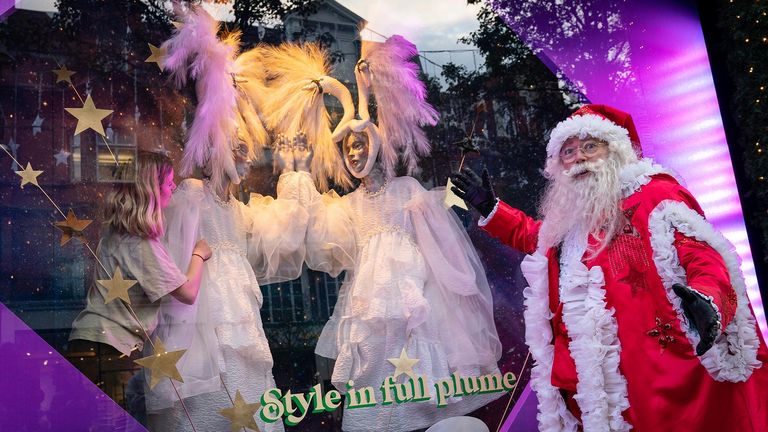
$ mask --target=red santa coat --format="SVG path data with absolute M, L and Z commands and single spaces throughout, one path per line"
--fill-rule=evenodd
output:
M 624 197 L 621 206 L 626 221 L 623 229 L 600 254 L 561 271 L 556 248 L 536 253 L 538 233 L 541 223 L 500 201 L 483 228 L 506 244 L 529 254 L 521 266 L 530 286 L 524 290 L 525 302 L 526 340 L 535 361 L 531 382 L 539 400 L 539 424 L 542 431 L 578 430 L 580 417 L 584 430 L 695 431 L 768 431 L 768 353 L 747 299 L 738 259 L 732 247 L 703 217 L 703 211 L 689 192 L 658 166 L 644 160 L 623 171 Z M 689 330 L 677 297 L 672 290 L 673 283 L 684 283 L 705 297 L 717 310 L 722 332 L 714 347 L 699 358 L 694 353 L 699 337 Z

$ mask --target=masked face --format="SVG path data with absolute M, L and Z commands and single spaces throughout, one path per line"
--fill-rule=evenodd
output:
M 369 153 L 369 146 L 367 134 L 363 133 L 351 133 L 344 141 L 343 150 L 346 163 L 347 166 L 353 175 L 357 177 L 365 172 L 368 165 Z
M 232 151 L 233 153 L 237 174 L 240 180 L 244 180 L 248 175 L 252 166 L 252 162 L 249 156 L 249 151 L 248 147 L 245 143 L 241 141 L 238 147 Z

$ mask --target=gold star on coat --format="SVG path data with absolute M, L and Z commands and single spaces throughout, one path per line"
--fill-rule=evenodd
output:
M 69 210 L 65 220 L 66 221 L 53 223 L 54 225 L 62 231 L 62 236 L 59 244 L 62 246 L 69 242 L 73 238 L 77 238 L 83 242 L 83 236 L 82 231 L 91 224 L 92 220 L 78 219 L 71 208 Z
M 57 78 L 56 83 L 63 81 L 68 82 L 66 83 L 72 84 L 71 80 L 71 76 L 77 72 L 68 70 L 66 66 L 62 66 L 58 69 L 55 69 L 51 72 L 55 73 Z
M 232 407 L 219 410 L 219 413 L 231 421 L 231 431 L 236 432 L 242 428 L 247 428 L 258 432 L 259 430 L 258 426 L 255 421 L 254 416 L 258 411 L 260 407 L 260 403 L 254 403 L 250 404 L 246 403 L 239 390 L 237 390 L 235 399 Z
M 88 95 L 82 108 L 65 108 L 65 110 L 75 117 L 76 117 L 78 121 L 74 135 L 77 135 L 83 131 L 88 129 L 92 129 L 101 135 L 105 136 L 104 130 L 101 121 L 113 112 L 112 110 L 100 109 L 96 108 L 90 94 Z
M 175 21 L 171 21 L 172 26 L 179 30 L 183 27 L 183 23 L 181 22 Z M 150 47 L 152 46 L 151 44 Z
M 138 365 L 150 369 L 151 373 L 150 385 L 150 389 L 154 387 L 162 378 L 167 377 L 180 382 L 184 382 L 176 366 L 176 364 L 187 350 L 182 350 L 167 352 L 159 337 L 156 337 L 154 343 L 154 354 L 150 356 L 134 360 Z
M 37 180 L 37 177 L 44 171 L 40 170 L 33 170 L 30 163 L 28 161 L 26 168 L 21 171 L 14 171 L 17 175 L 21 176 L 21 188 L 23 188 L 27 183 L 31 183 L 39 187 Z
M 151 52 L 151 55 L 144 62 L 153 62 L 157 64 L 161 71 L 165 70 L 164 69 L 164 65 L 163 63 L 167 54 L 167 50 L 161 47 L 157 47 L 152 44 L 148 44 Z
M 115 299 L 119 298 L 125 301 L 126 303 L 131 304 L 128 290 L 138 282 L 130 279 L 124 279 L 120 267 L 117 266 L 111 279 L 103 280 L 97 280 L 98 283 L 108 290 L 104 301 L 106 305 Z
M 394 373 L 393 378 L 397 379 L 400 375 L 405 374 L 415 380 L 417 379 L 413 371 L 413 366 L 421 360 L 414 358 L 409 358 L 404 347 L 399 358 L 389 358 L 388 361 L 393 364 L 396 368 Z

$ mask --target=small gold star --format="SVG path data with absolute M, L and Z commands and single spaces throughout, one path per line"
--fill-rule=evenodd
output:
M 76 117 L 78 121 L 74 135 L 77 135 L 83 131 L 90 128 L 104 137 L 105 134 L 101 120 L 113 112 L 112 110 L 100 109 L 96 108 L 90 94 L 88 95 L 82 108 L 65 108 L 65 110 L 75 117 Z
M 242 428 L 247 428 L 258 432 L 259 430 L 258 426 L 255 421 L 254 416 L 258 411 L 261 405 L 258 403 L 247 404 L 245 401 L 239 390 L 237 390 L 235 399 L 232 407 L 219 410 L 219 413 L 231 421 L 231 431 L 236 432 Z
M 412 378 L 412 379 L 416 380 L 417 378 L 413 371 L 413 366 L 421 360 L 414 358 L 409 358 L 404 347 L 399 358 L 391 358 L 387 360 L 396 367 L 396 369 L 393 376 L 396 380 L 400 375 L 405 374 Z
M 180 30 L 183 26 L 183 23 L 181 22 L 175 21 L 171 21 L 171 23 L 175 28 Z M 152 46 L 151 44 L 150 46 Z
M 138 282 L 130 279 L 124 279 L 120 267 L 117 266 L 114 272 L 112 279 L 102 280 L 97 280 L 98 283 L 108 290 L 104 302 L 106 304 L 118 298 L 123 299 L 126 303 L 131 304 L 128 290 Z
M 40 170 L 33 170 L 30 163 L 28 161 L 26 168 L 21 171 L 14 171 L 17 175 L 21 176 L 21 188 L 23 188 L 27 183 L 31 183 L 39 187 L 39 185 L 37 181 L 37 177 L 44 171 Z
M 71 76 L 77 72 L 68 70 L 66 66 L 62 66 L 58 69 L 51 70 L 56 74 L 57 78 L 56 83 L 63 81 L 68 82 L 66 83 L 72 84 L 71 80 Z
M 148 44 L 151 52 L 151 55 L 144 62 L 153 62 L 157 64 L 161 71 L 165 70 L 164 69 L 164 65 L 163 63 L 167 54 L 167 50 L 162 47 L 157 47 L 152 44 Z
M 92 220 L 78 219 L 71 208 L 69 210 L 65 220 L 66 221 L 53 223 L 54 225 L 62 231 L 62 236 L 59 244 L 62 246 L 69 242 L 73 238 L 77 238 L 81 241 L 83 241 L 83 236 L 82 231 L 91 224 Z
M 150 385 L 150 389 L 154 387 L 164 376 L 180 382 L 184 382 L 176 366 L 176 364 L 187 350 L 182 350 L 167 352 L 159 337 L 156 337 L 154 344 L 154 354 L 150 356 L 135 360 L 135 363 L 146 368 L 150 369 L 151 373 Z
M 454 185 L 449 177 L 445 189 L 445 193 L 444 204 L 446 208 L 451 208 L 452 206 L 456 206 L 465 210 L 468 210 L 465 201 L 457 196 L 451 189 Z

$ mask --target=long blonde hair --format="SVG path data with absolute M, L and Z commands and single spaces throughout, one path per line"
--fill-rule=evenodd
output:
M 163 154 L 140 151 L 134 163 L 121 168 L 117 176 L 120 183 L 116 184 L 115 189 L 108 194 L 104 214 L 104 224 L 117 233 L 126 234 L 147 238 L 157 238 L 163 235 L 163 225 L 162 210 L 160 206 L 160 184 L 169 174 L 173 168 L 171 159 Z

